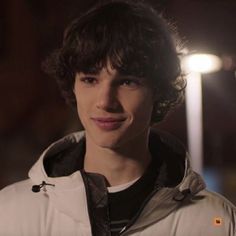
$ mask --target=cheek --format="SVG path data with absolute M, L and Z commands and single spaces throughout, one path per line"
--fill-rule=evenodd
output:
M 77 112 L 80 118 L 84 117 L 83 116 L 85 117 L 88 112 L 90 108 L 90 106 L 87 100 L 83 98 L 82 99 L 81 101 L 81 97 L 78 97 L 77 102 Z
M 89 102 L 89 93 L 85 91 L 78 86 L 76 88 L 75 86 L 74 92 L 76 99 L 77 104 L 77 108 L 83 109 L 87 107 L 87 105 Z
M 150 120 L 153 108 L 154 101 L 150 94 L 146 93 L 144 93 L 134 98 L 130 97 L 128 100 L 128 104 L 127 105 L 129 108 L 126 109 L 129 110 L 131 114 L 129 115 L 133 116 L 133 119 L 145 123 Z
M 89 107 L 89 102 L 86 96 L 87 95 L 82 92 L 78 92 L 78 89 L 75 89 L 74 91 L 76 99 L 77 107 L 77 112 L 79 117 L 81 121 L 82 122 L 83 122 L 83 118 L 86 114 L 88 109 L 90 106 Z
M 142 105 L 141 105 L 137 111 L 137 115 L 139 120 L 144 123 L 148 122 L 149 123 L 153 109 L 153 103 L 149 101 L 143 101 Z

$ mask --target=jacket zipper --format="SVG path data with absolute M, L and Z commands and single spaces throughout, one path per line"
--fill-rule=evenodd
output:
M 94 222 L 92 215 L 92 210 L 90 204 L 89 205 L 90 199 L 90 195 L 87 183 L 87 179 L 86 175 L 82 169 L 81 171 L 81 175 L 83 179 L 84 184 L 86 192 L 86 196 L 88 209 L 89 219 L 91 227 L 92 236 L 96 236 L 96 233 L 94 229 L 94 225 L 93 227 L 94 224 L 93 222 Z
M 119 235 L 123 235 L 132 225 L 136 222 L 140 215 L 143 210 L 152 197 L 161 189 L 163 188 L 162 186 L 158 186 L 144 201 L 140 208 L 139 207 L 139 211 L 136 214 L 126 226 L 120 231 Z

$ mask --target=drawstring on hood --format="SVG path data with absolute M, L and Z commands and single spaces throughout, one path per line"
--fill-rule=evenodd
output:
M 32 187 L 32 191 L 36 193 L 39 192 L 40 192 L 41 188 L 43 188 L 43 191 L 46 192 L 47 190 L 46 191 L 46 186 L 51 186 L 55 187 L 55 185 L 54 184 L 46 183 L 45 181 L 41 181 L 43 182 L 39 185 L 33 185 Z

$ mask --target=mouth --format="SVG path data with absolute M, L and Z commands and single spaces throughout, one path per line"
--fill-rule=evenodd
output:
M 104 117 L 97 117 L 95 118 L 91 118 L 98 127 L 103 130 L 109 131 L 114 130 L 119 128 L 125 120 L 125 118 L 120 118 Z

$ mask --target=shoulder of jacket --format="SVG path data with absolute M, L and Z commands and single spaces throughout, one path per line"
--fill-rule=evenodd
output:
M 226 198 L 220 194 L 216 192 L 208 190 L 209 189 L 206 189 L 202 190 L 202 191 L 208 200 L 208 202 L 214 204 L 212 205 L 217 205 L 217 206 L 225 208 L 230 209 L 236 214 L 236 206 Z
M 8 186 L 7 186 L 0 191 L 0 209 L 11 207 L 13 208 L 14 207 L 17 205 L 24 204 L 29 204 L 33 201 L 39 198 L 40 194 L 33 193 L 31 189 L 33 184 L 31 180 L 29 179 L 18 182 L 17 182 Z
M 220 218 L 225 221 L 225 223 L 230 225 L 231 223 L 235 228 L 236 224 L 236 208 L 233 203 L 230 202 L 230 201 L 220 194 L 209 190 L 207 189 L 203 189 L 205 190 L 202 190 L 194 196 L 193 197 L 191 201 L 191 202 L 195 204 L 189 204 L 192 205 L 192 210 L 198 212 L 198 215 L 203 218 L 207 218 L 211 217 L 213 219 Z
M 2 196 L 10 194 L 11 195 L 13 193 L 18 193 L 23 191 L 27 189 L 32 184 L 30 179 L 25 179 L 27 180 L 23 180 L 9 185 L 3 188 L 0 192 L 0 197 L 2 197 Z

